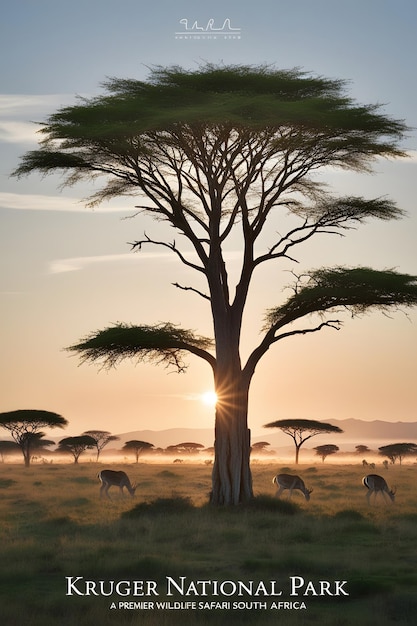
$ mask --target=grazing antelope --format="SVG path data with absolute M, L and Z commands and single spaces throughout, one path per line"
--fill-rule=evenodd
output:
M 108 491 L 111 486 L 118 486 L 122 494 L 124 495 L 123 489 L 125 486 L 132 497 L 134 496 L 137 486 L 131 484 L 129 479 L 126 473 L 122 471 L 115 471 L 105 469 L 107 470 L 102 470 L 98 473 L 98 477 L 101 483 L 100 492 L 100 497 L 102 497 L 104 492 L 108 498 L 111 499 Z
M 290 493 L 289 496 L 291 498 L 293 490 L 300 490 L 304 494 L 306 501 L 310 501 L 310 495 L 313 489 L 307 490 L 303 481 L 300 477 L 295 475 L 283 474 L 279 474 L 274 477 L 272 482 L 276 484 L 278 488 L 276 495 L 278 498 L 284 490 L 289 490 Z
M 378 493 L 381 493 L 386 501 L 386 495 L 387 493 L 393 503 L 395 499 L 396 487 L 390 490 L 385 480 L 380 476 L 375 474 L 366 475 L 362 480 L 363 485 L 368 489 L 366 496 L 369 505 L 372 492 L 375 494 L 375 500 Z

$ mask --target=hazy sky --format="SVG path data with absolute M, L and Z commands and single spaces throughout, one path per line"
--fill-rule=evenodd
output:
M 16 179 L 9 177 L 23 152 L 36 148 L 36 125 L 62 105 L 75 102 L 76 95 L 89 96 L 100 92 L 100 84 L 109 76 L 145 79 L 150 66 L 175 64 L 194 69 L 202 62 L 259 64 L 267 62 L 281 68 L 300 67 L 312 73 L 349 80 L 349 93 L 361 103 L 384 103 L 384 112 L 417 128 L 417 5 L 414 0 L 260 0 L 251 3 L 239 1 L 156 0 L 151 3 L 129 0 L 17 0 L 3 4 L 0 28 L 0 195 L 1 291 L 0 411 L 30 408 L 57 411 L 69 420 L 68 435 L 99 427 L 115 433 L 147 428 L 212 427 L 214 410 L 201 402 L 201 394 L 213 387 L 209 366 L 192 357 L 187 375 L 168 374 L 163 368 L 127 363 L 112 372 L 99 372 L 95 366 L 81 365 L 63 349 L 92 331 L 119 321 L 134 323 L 174 322 L 204 334 L 210 333 L 210 318 L 201 301 L 193 293 L 178 291 L 170 284 L 192 279 L 177 261 L 157 250 L 132 255 L 128 242 L 141 237 L 144 230 L 159 235 L 159 226 L 142 218 L 122 219 L 132 214 L 133 200 L 125 200 L 91 210 L 81 202 L 92 189 L 82 186 L 61 190 L 59 177 Z M 276 419 L 291 418 L 417 421 L 416 370 L 417 312 L 384 315 L 376 313 L 352 321 L 348 316 L 340 333 L 329 329 L 303 338 L 294 338 L 271 349 L 255 374 L 250 403 L 250 425 L 254 433 L 263 433 L 262 425 Z M 407 161 L 377 162 L 373 177 L 328 172 L 328 180 L 338 192 L 373 197 L 387 195 L 409 214 L 403 220 L 390 223 L 372 222 L 344 238 L 323 237 L 298 253 L 302 269 L 334 264 L 370 265 L 377 269 L 393 268 L 413 274 L 417 274 L 416 215 L 417 144 L 414 130 L 403 144 L 411 156 Z M 250 300 L 245 325 L 244 354 L 259 340 L 264 310 L 283 300 L 282 290 L 290 275 L 281 276 L 277 266 L 261 273 Z M 235 38 L 187 38 L 176 35 L 183 27 L 183 18 L 204 28 L 210 19 L 219 28 L 227 17 L 238 34 Z

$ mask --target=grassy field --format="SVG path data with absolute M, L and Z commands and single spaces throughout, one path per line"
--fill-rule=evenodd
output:
M 364 471 L 360 465 L 300 465 L 297 470 L 313 493 L 308 504 L 300 493 L 294 494 L 292 502 L 275 500 L 272 476 L 285 469 L 274 464 L 254 464 L 253 469 L 255 500 L 252 506 L 218 510 L 207 505 L 211 468 L 202 464 L 159 464 L 120 465 L 138 485 L 135 498 L 121 498 L 115 488 L 112 501 L 100 500 L 97 473 L 102 464 L 85 463 L 78 465 L 57 464 L 33 465 L 29 470 L 20 465 L 2 464 L 0 483 L 0 521 L 1 543 L 0 578 L 0 621 L 7 626 L 29 626 L 146 625 L 273 624 L 368 625 L 415 624 L 417 609 L 417 517 L 416 468 L 410 464 L 377 471 L 398 488 L 395 504 L 386 504 L 382 498 L 368 506 L 361 481 Z M 264 583 L 269 590 L 270 581 L 277 581 L 275 591 L 282 590 L 282 596 L 200 596 L 175 593 L 166 599 L 167 577 L 186 586 L 200 580 Z M 139 597 L 66 595 L 66 577 L 79 577 L 93 581 L 155 581 L 160 596 Z M 112 602 L 168 601 L 197 603 L 195 609 L 110 608 Z M 329 592 L 338 591 L 334 581 L 345 581 L 348 595 L 320 595 L 320 581 L 330 581 Z M 290 596 L 291 577 L 304 577 L 305 584 L 296 596 Z M 280 602 L 305 602 L 306 608 L 273 608 Z M 221 608 L 198 608 L 198 602 L 229 602 Z M 222 588 L 227 593 L 234 591 L 229 583 Z

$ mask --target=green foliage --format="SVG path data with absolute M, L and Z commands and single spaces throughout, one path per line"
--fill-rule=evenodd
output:
M 83 361 L 102 361 L 105 367 L 114 367 L 122 360 L 126 358 L 133 358 L 139 361 L 154 361 L 158 363 L 163 363 L 167 366 L 173 366 L 179 371 L 184 371 L 186 367 L 181 356 L 186 351 L 199 352 L 212 345 L 212 340 L 194 335 L 192 331 L 179 328 L 170 323 L 151 326 L 134 326 L 121 323 L 91 334 L 79 343 L 68 348 L 69 351 L 80 353 Z
M 322 313 L 330 309 L 337 310 L 343 307 L 348 309 L 355 314 L 363 313 L 371 307 L 385 311 L 389 308 L 400 306 L 409 307 L 417 305 L 417 276 L 412 276 L 391 271 L 377 271 L 370 268 L 362 267 L 349 269 L 341 267 L 331 268 L 323 268 L 310 273 L 304 286 L 296 285 L 293 296 L 289 298 L 285 304 L 269 311 L 266 320 L 268 326 L 280 327 L 292 320 L 317 312 Z
M 147 82 L 130 79 L 111 79 L 103 84 L 108 93 L 91 99 L 80 99 L 78 105 L 63 108 L 51 116 L 41 129 L 46 138 L 43 150 L 28 153 L 16 171 L 16 175 L 23 175 L 37 169 L 47 172 L 58 168 L 93 171 L 107 168 L 102 157 L 106 149 L 120 157 L 145 158 L 153 154 L 158 133 L 172 133 L 172 140 L 177 146 L 178 129 L 209 128 L 219 133 L 233 129 L 248 135 L 251 131 L 260 132 L 266 129 L 271 136 L 270 147 L 291 143 L 301 146 L 309 141 L 317 143 L 317 135 L 328 159 L 335 163 L 349 161 L 352 166 L 375 154 L 401 154 L 388 139 L 401 137 L 406 128 L 402 121 L 390 119 L 378 112 L 379 107 L 357 105 L 345 95 L 343 81 L 315 77 L 299 70 L 277 70 L 269 66 L 216 66 L 207 64 L 193 72 L 177 67 L 159 67 L 152 69 Z M 283 130 L 293 126 L 299 131 L 287 139 Z M 61 150 L 52 149 L 56 143 Z M 164 140 L 169 144 L 169 134 Z

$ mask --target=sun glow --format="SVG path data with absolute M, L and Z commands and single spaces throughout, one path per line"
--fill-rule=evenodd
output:
M 204 393 L 203 393 L 201 397 L 202 400 L 205 405 L 214 407 L 216 404 L 218 399 L 217 394 L 213 391 L 208 391 Z

